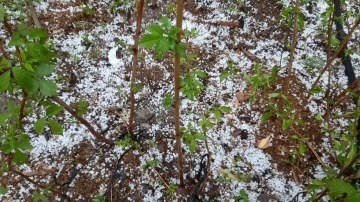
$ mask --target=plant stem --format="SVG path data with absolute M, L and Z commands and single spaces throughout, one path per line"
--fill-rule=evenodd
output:
M 180 187 L 184 187 L 184 182 L 182 166 L 183 166 L 183 158 L 181 142 L 180 125 L 180 99 L 179 95 L 180 91 L 180 55 L 175 51 L 174 73 L 174 88 L 175 93 L 174 114 L 175 133 L 176 137 L 176 149 L 178 153 L 178 167 L 180 183 Z M 182 29 L 183 10 L 184 4 L 184 0 L 178 0 L 177 3 L 176 25 L 176 26 L 181 29 Z M 177 44 L 181 42 L 181 32 L 180 32 L 178 33 L 177 34 Z
M 136 30 L 134 42 L 133 53 L 134 51 L 134 59 L 132 69 L 131 81 L 130 98 L 130 111 L 129 124 L 128 131 L 131 135 L 133 132 L 133 128 L 135 112 L 135 93 L 133 89 L 133 85 L 135 84 L 136 72 L 138 57 L 138 46 L 140 37 L 140 33 L 142 18 L 144 4 L 144 0 L 140 0 L 140 1 L 137 7 Z
M 289 88 L 290 81 L 292 73 L 292 67 L 296 43 L 296 41 L 298 30 L 298 16 L 299 10 L 300 0 L 296 0 L 296 3 L 294 17 L 294 23 L 292 40 L 290 56 L 290 60 L 288 66 L 288 73 L 286 81 L 284 88 L 284 93 L 286 94 Z
M 107 144 L 111 147 L 115 146 L 114 145 L 114 142 L 110 141 L 112 140 L 107 139 L 100 134 L 101 133 L 96 132 L 89 122 L 82 117 L 77 114 L 73 109 L 57 96 L 54 96 L 50 98 L 57 103 L 62 106 L 74 117 L 81 123 L 88 128 L 89 131 L 99 140 Z
M 356 29 L 357 27 L 360 23 L 360 19 L 359 17 L 347 35 L 341 43 L 338 49 L 337 50 L 327 62 L 323 69 L 321 71 L 315 82 L 313 84 L 311 88 L 312 89 L 316 87 L 322 76 L 336 58 L 338 55 L 343 49 L 347 43 L 350 39 L 351 36 Z

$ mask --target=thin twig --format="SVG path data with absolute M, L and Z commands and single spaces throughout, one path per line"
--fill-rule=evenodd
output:
M 319 75 L 315 81 L 312 85 L 311 89 L 315 88 L 320 80 L 322 76 L 325 72 L 330 66 L 335 59 L 336 59 L 338 55 L 343 49 L 349 40 L 353 33 L 356 29 L 357 27 L 360 23 L 360 19 L 359 17 L 347 35 L 344 39 L 339 46 L 337 50 L 327 62 L 323 69 L 321 71 Z M 310 95 L 309 93 L 309 95 L 308 98 Z
M 285 85 L 284 86 L 284 93 L 288 93 L 287 92 L 289 88 L 290 81 L 292 73 L 292 67 L 294 56 L 295 49 L 296 45 L 296 41 L 298 30 L 298 17 L 300 2 L 300 0 L 296 0 L 296 4 L 295 8 L 294 19 L 293 24 L 294 24 L 292 40 L 290 56 L 290 60 L 288 66 L 288 73 Z
M 41 28 L 41 25 L 35 10 L 31 0 L 29 0 L 26 2 L 26 6 L 27 8 L 30 13 L 35 25 L 37 28 Z
M 112 140 L 107 139 L 100 134 L 101 133 L 96 132 L 89 122 L 82 117 L 77 114 L 75 110 L 74 110 L 61 99 L 59 97 L 55 96 L 54 96 L 50 98 L 57 103 L 62 106 L 74 117 L 81 123 L 88 128 L 89 131 L 99 140 L 107 144 L 111 147 L 115 146 L 114 145 L 114 142 L 110 141 Z

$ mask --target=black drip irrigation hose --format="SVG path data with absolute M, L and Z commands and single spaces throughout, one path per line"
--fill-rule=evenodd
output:
M 344 50 L 348 49 L 346 44 L 339 54 L 338 56 L 341 57 L 343 65 L 344 65 L 345 69 L 345 74 L 348 78 L 348 83 L 349 85 L 355 81 L 356 77 L 352 66 L 350 54 L 345 54 Z M 335 11 L 335 17 L 336 17 L 335 21 L 337 36 L 336 34 L 337 39 L 341 42 L 345 37 L 346 35 L 343 29 L 343 22 L 341 22 L 341 17 L 342 13 L 341 8 L 341 4 L 340 0 L 333 0 Z M 358 118 L 357 123 L 357 138 L 356 136 L 357 141 L 356 145 L 359 150 L 360 146 L 360 118 Z M 360 165 L 356 164 L 355 165 L 352 169 L 351 168 L 350 174 L 356 174 L 360 168 Z M 354 98 L 354 101 L 357 106 L 358 99 L 359 98 Z M 355 184 L 357 180 L 353 180 L 352 182 L 353 186 Z
M 195 177 L 197 180 L 198 181 L 193 189 L 192 194 L 188 197 L 187 202 L 200 202 L 202 201 L 199 197 L 201 185 L 205 180 L 207 175 L 208 167 L 208 160 L 209 156 L 208 154 L 204 154 L 201 158 L 200 165 L 199 169 Z M 206 160 L 207 161 L 204 161 L 205 157 L 207 157 Z

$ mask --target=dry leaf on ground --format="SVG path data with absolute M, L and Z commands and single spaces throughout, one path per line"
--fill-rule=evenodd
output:
M 236 92 L 236 97 L 239 102 L 243 102 L 249 99 L 250 97 L 248 92 Z
M 269 147 L 270 145 L 269 146 L 270 135 L 268 136 L 267 137 L 262 139 L 257 142 L 257 144 L 256 144 L 259 149 L 265 149 Z

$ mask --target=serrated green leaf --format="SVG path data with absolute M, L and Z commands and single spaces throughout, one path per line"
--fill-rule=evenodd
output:
M 170 44 L 168 40 L 164 38 L 161 38 L 156 45 L 155 49 L 156 51 L 157 58 L 161 59 L 163 55 L 169 50 L 170 46 Z
M 329 190 L 329 195 L 333 197 L 341 197 L 345 193 L 348 195 L 352 195 L 356 193 L 356 189 L 350 184 L 340 179 L 334 179 L 326 183 L 326 186 Z
M 55 65 L 49 64 L 41 64 L 37 66 L 35 66 L 33 67 L 35 71 L 37 77 L 41 77 L 39 78 L 50 75 L 54 70 L 55 69 Z
M 43 44 L 35 43 L 28 43 L 24 46 L 26 46 L 28 52 L 32 58 L 36 59 L 36 61 L 43 63 L 49 63 L 55 56 L 56 58 L 56 54 L 51 51 L 44 46 Z
M 47 96 L 55 96 L 57 93 L 56 94 L 57 88 L 56 84 L 52 81 L 48 80 L 40 80 L 39 83 L 40 87 L 40 91 L 42 95 Z
M 33 148 L 31 144 L 30 143 L 30 138 L 24 138 L 22 139 L 16 143 L 17 147 L 18 148 L 22 150 L 23 151 L 29 150 Z
M 172 39 L 177 40 L 177 38 L 176 34 L 180 32 L 182 30 L 178 27 L 175 26 L 171 27 L 171 28 L 169 32 L 169 37 L 174 38 Z
M 11 66 L 11 65 L 10 61 L 5 58 L 1 58 L 0 61 L 0 70 L 8 68 L 12 67 Z
M 25 62 L 27 58 L 26 57 L 24 50 L 21 48 L 19 48 L 20 52 L 20 55 L 23 62 Z
M 10 145 L 9 141 L 8 141 L 4 140 L 6 141 L 1 145 L 1 151 L 5 154 L 7 154 L 11 152 L 14 148 Z
M 30 41 L 32 39 L 39 38 L 42 44 L 43 43 L 44 43 L 48 37 L 48 35 L 46 31 L 42 29 L 38 28 L 32 28 L 30 31 L 29 37 Z
M 196 143 L 194 139 L 190 141 L 192 142 L 189 143 L 189 149 L 191 154 L 194 154 L 195 152 L 196 147 Z
M 360 193 L 356 193 L 356 194 L 348 196 L 345 198 L 344 202 L 359 202 L 360 200 Z
M 180 42 L 182 43 L 175 44 L 175 49 L 176 53 L 177 53 L 181 56 L 179 57 L 184 57 L 185 59 L 186 55 L 186 51 L 185 53 L 186 48 L 186 44 L 184 42 Z
M 8 45 L 11 46 L 19 46 L 25 44 L 25 40 L 21 37 L 19 32 L 17 31 L 13 32 L 13 33 L 11 37 L 11 39 Z
M 156 35 L 158 37 L 162 37 L 163 35 L 163 30 L 160 25 L 152 24 L 151 24 L 147 26 L 146 29 L 147 30 L 152 34 L 150 35 Z
M 19 150 L 20 149 L 15 149 L 14 160 L 15 163 L 19 165 L 24 164 L 26 161 L 26 157 L 25 153 Z
M 47 120 L 49 121 L 49 125 L 51 130 L 53 134 L 58 135 L 62 135 L 63 133 L 63 129 L 61 125 L 62 124 L 60 124 L 56 121 L 52 119 Z
M 30 70 L 28 71 L 34 72 L 34 69 L 33 69 L 31 64 L 27 62 L 25 62 L 24 65 L 25 69 Z
M 162 19 L 161 17 L 159 21 L 166 27 L 170 27 L 171 24 L 170 23 L 169 19 L 166 17 L 162 17 Z
M 221 72 L 220 79 L 220 83 L 223 81 L 228 77 L 230 73 L 228 72 Z
M 139 45 L 145 48 L 153 48 L 158 42 L 162 37 L 162 36 L 155 35 L 151 34 L 144 34 L 140 40 L 139 43 Z
M 273 115 L 272 112 L 267 112 L 263 114 L 261 118 L 262 123 L 263 122 L 267 120 Z
M 43 131 L 45 127 L 46 123 L 46 118 L 44 117 L 39 119 L 34 123 L 34 127 L 37 134 L 41 134 Z
M 11 69 L 15 80 L 17 84 L 29 93 L 35 93 L 38 89 L 38 82 L 33 78 L 32 77 L 31 72 L 20 68 L 21 67 L 15 67 Z
M 46 116 L 49 117 L 56 115 L 60 112 L 62 111 L 63 107 L 53 104 L 54 105 L 52 105 L 46 109 Z
M 3 73 L 0 76 L 0 93 L 6 91 L 9 85 L 10 79 L 10 71 L 7 71 Z

